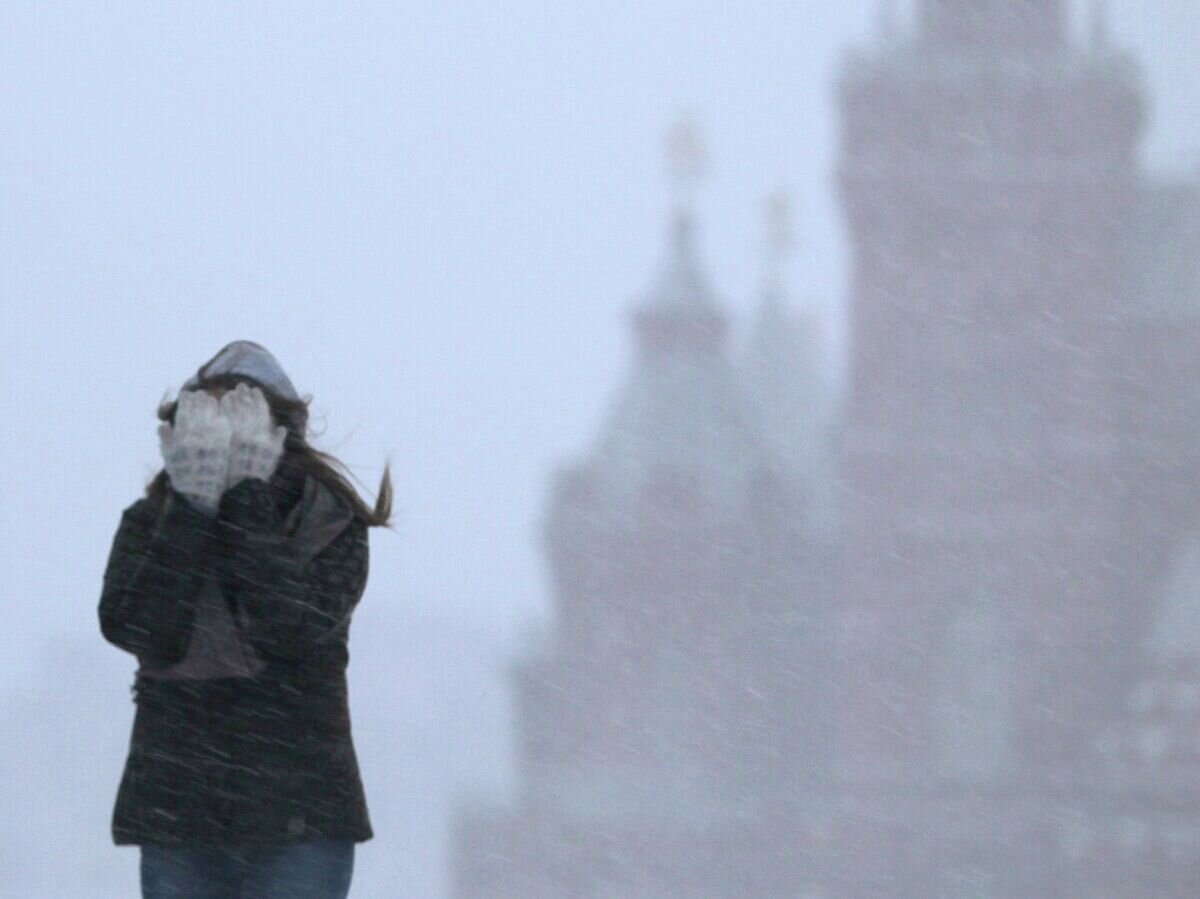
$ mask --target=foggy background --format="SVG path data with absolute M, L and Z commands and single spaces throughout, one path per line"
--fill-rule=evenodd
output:
M 668 194 L 661 143 L 667 126 L 689 111 L 707 137 L 713 167 L 697 198 L 702 257 L 727 306 L 741 321 L 754 307 L 764 267 L 763 197 L 783 185 L 795 195 L 799 244 L 785 271 L 791 301 L 826 308 L 839 347 L 846 255 L 830 178 L 835 131 L 833 81 L 841 52 L 873 35 L 877 0 L 813 0 L 732 7 L 726 3 L 9 3 L 0 8 L 0 267 L 0 409 L 5 613 L 0 644 L 0 727 L 7 813 L 0 821 L 0 893 L 31 898 L 135 896 L 137 849 L 111 846 L 108 826 L 134 711 L 129 692 L 136 661 L 102 640 L 95 616 L 102 572 L 119 515 L 160 467 L 153 408 L 227 341 L 246 337 L 272 349 L 301 393 L 312 393 L 316 445 L 349 463 L 372 499 L 386 457 L 393 459 L 396 531 L 372 530 L 371 579 L 353 626 L 349 675 L 355 738 L 376 836 L 358 848 L 353 896 L 434 897 L 444 887 L 444 814 L 465 791 L 503 797 L 509 784 L 508 692 L 498 675 L 522 632 L 548 612 L 536 529 L 551 466 L 586 447 L 628 364 L 627 306 L 649 285 L 663 251 Z M 1153 171 L 1193 172 L 1200 161 L 1200 20 L 1186 0 L 1113 0 L 1114 31 L 1145 68 L 1153 110 L 1146 155 Z

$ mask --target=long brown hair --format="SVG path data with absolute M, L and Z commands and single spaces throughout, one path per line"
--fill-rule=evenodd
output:
M 311 474 L 345 500 L 359 517 L 372 527 L 379 526 L 391 528 L 392 503 L 393 495 L 390 473 L 390 462 L 385 464 L 374 508 L 367 506 L 350 482 L 346 466 L 334 457 L 311 446 L 307 440 L 308 407 L 312 400 L 311 394 L 296 400 L 281 396 L 252 378 L 237 374 L 222 374 L 201 380 L 195 389 L 202 390 L 214 387 L 233 389 L 240 381 L 259 388 L 266 399 L 275 421 L 287 428 L 283 460 L 289 465 Z M 169 487 L 169 478 L 165 469 L 158 472 L 146 487 L 146 494 L 160 509 Z M 157 407 L 157 418 L 173 425 L 179 400 L 164 397 Z

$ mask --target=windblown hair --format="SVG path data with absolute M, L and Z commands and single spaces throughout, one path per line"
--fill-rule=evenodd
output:
M 358 516 L 370 526 L 391 527 L 393 493 L 390 474 L 390 464 L 385 464 L 374 508 L 367 506 L 350 482 L 346 466 L 334 457 L 311 446 L 307 440 L 308 407 L 312 400 L 311 395 L 299 400 L 294 400 L 278 395 L 252 378 L 237 374 L 221 374 L 202 380 L 195 389 L 202 390 L 213 387 L 232 389 L 241 381 L 261 389 L 276 422 L 287 428 L 282 464 L 287 464 L 312 475 L 346 501 Z M 146 487 L 146 496 L 161 508 L 169 487 L 169 477 L 165 469 L 158 472 Z M 173 425 L 179 401 L 164 397 L 157 408 L 157 418 Z

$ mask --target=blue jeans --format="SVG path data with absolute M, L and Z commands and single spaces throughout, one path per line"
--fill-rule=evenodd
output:
M 143 845 L 141 849 L 140 876 L 143 899 L 345 899 L 348 894 L 353 870 L 354 842 L 349 840 L 313 839 L 263 849 Z

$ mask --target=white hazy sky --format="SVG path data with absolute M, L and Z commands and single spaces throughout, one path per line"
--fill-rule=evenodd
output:
M 782 184 L 796 194 L 801 246 L 787 268 L 793 296 L 838 310 L 845 278 L 840 223 L 828 180 L 835 132 L 831 92 L 841 50 L 870 35 L 876 0 L 724 2 L 206 2 L 7 2 L 0 10 L 0 458 L 6 611 L 0 670 L 8 717 L 34 715 L 50 742 L 57 730 L 16 698 L 41 689 L 58 714 L 115 720 L 91 746 L 22 747 L 29 784 L 50 776 L 47 758 L 101 771 L 85 829 L 97 870 L 107 872 L 107 816 L 127 738 L 131 660 L 102 642 L 94 616 L 103 565 L 120 512 L 159 466 L 153 407 L 228 339 L 251 338 L 273 350 L 327 429 L 317 445 L 342 457 L 373 492 L 386 454 L 393 459 L 398 529 L 372 532 L 372 580 L 354 628 L 352 677 L 367 783 L 385 827 L 362 878 L 384 884 L 385 855 L 412 853 L 388 889 L 362 894 L 428 896 L 438 874 L 420 854 L 436 844 L 438 819 L 412 824 L 413 808 L 433 808 L 460 782 L 487 781 L 503 766 L 504 685 L 489 677 L 523 623 L 547 611 L 537 529 L 549 468 L 585 448 L 628 363 L 627 307 L 649 283 L 659 259 L 667 194 L 660 144 L 667 125 L 689 109 L 708 136 L 713 170 L 699 197 L 704 253 L 715 282 L 735 314 L 752 311 L 762 264 L 762 198 Z M 1155 113 L 1145 152 L 1156 170 L 1195 171 L 1200 160 L 1200 18 L 1188 0 L 1113 0 L 1115 30 L 1146 68 Z

